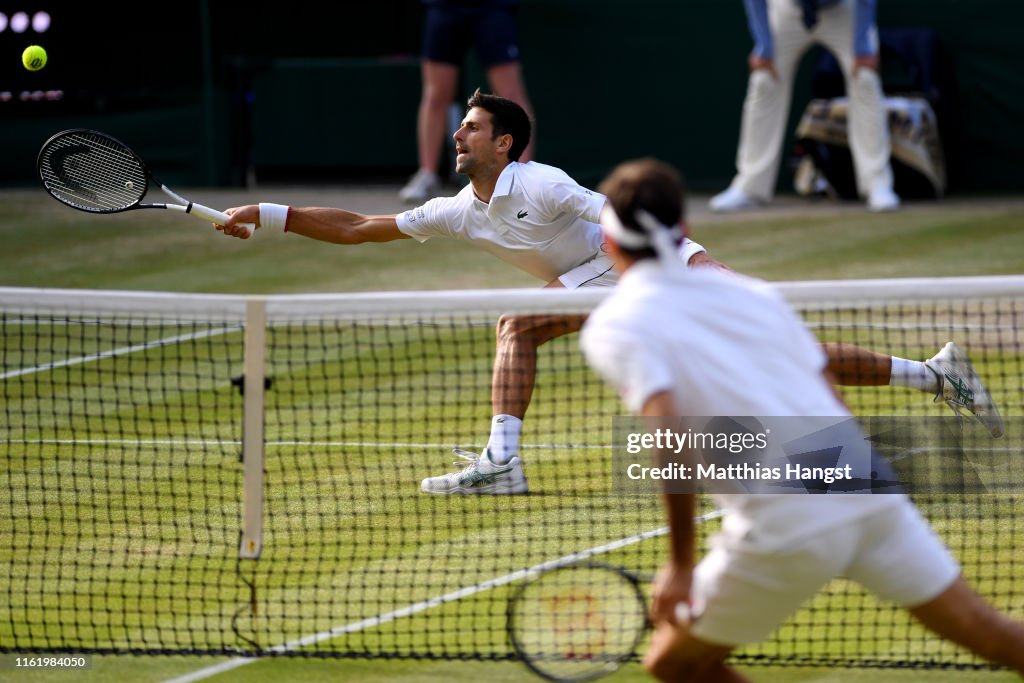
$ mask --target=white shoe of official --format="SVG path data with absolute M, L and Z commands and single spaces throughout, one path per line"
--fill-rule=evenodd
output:
M 869 211 L 874 212 L 891 212 L 900 209 L 900 199 L 891 188 L 884 186 L 879 186 L 872 189 L 869 194 L 867 203 Z
M 994 439 L 1003 435 L 1003 423 L 996 405 L 983 382 L 978 376 L 966 354 L 953 342 L 948 342 L 939 352 L 925 363 L 938 377 L 939 389 L 935 397 L 936 402 L 943 400 L 959 415 L 961 408 L 967 408 L 987 428 Z
M 740 211 L 759 207 L 765 204 L 763 200 L 756 198 L 737 188 L 730 186 L 729 188 L 711 198 L 709 202 L 709 208 L 715 212 L 727 212 Z
M 452 453 L 462 461 L 453 463 L 463 469 L 445 475 L 427 478 L 422 481 L 421 489 L 424 493 L 437 494 L 490 494 L 503 495 L 528 493 L 528 486 L 520 457 L 514 456 L 507 464 L 501 465 L 494 464 L 486 447 L 480 455 L 469 451 L 455 448 Z
M 441 184 L 438 175 L 432 172 L 424 169 L 419 169 L 409 180 L 405 186 L 399 191 L 399 198 L 403 201 L 409 203 L 422 203 L 436 196 L 440 193 Z

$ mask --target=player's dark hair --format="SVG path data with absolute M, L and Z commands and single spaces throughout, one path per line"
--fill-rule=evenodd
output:
M 645 158 L 622 163 L 602 182 L 597 191 L 604 194 L 625 228 L 641 233 L 645 232 L 636 219 L 636 211 L 641 208 L 654 216 L 662 225 L 670 227 L 683 223 L 685 215 L 685 188 L 682 176 L 670 165 L 653 158 Z M 658 257 L 653 248 L 628 249 L 620 246 L 625 255 L 637 260 Z
M 531 122 L 525 110 L 518 104 L 508 99 L 495 95 L 482 93 L 478 87 L 467 103 L 467 111 L 473 108 L 480 108 L 490 113 L 492 117 L 493 139 L 501 135 L 508 134 L 512 136 L 512 142 L 508 154 L 509 161 L 517 161 L 528 145 L 531 137 Z

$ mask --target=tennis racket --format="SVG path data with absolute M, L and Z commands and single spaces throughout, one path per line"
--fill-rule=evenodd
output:
M 37 170 L 45 190 L 57 200 L 71 207 L 85 212 L 105 214 L 140 209 L 166 209 L 180 211 L 205 221 L 223 225 L 229 218 L 227 214 L 190 201 L 175 193 L 156 179 L 143 162 L 129 147 L 107 134 L 87 129 L 71 129 L 56 134 L 45 142 L 37 157 Z M 178 203 L 141 203 L 147 192 L 150 180 L 154 183 L 169 197 Z M 253 224 L 246 224 L 250 236 L 254 228 Z
M 634 574 L 618 567 L 600 563 L 579 563 L 560 567 L 540 573 L 516 588 L 508 604 L 506 628 L 515 652 L 532 671 L 547 680 L 570 683 L 594 680 L 613 672 L 633 657 L 651 624 L 643 585 L 651 582 L 654 577 Z

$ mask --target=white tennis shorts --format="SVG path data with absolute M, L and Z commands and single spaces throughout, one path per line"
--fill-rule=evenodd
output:
M 557 278 L 568 290 L 582 287 L 612 287 L 618 282 L 618 275 L 615 271 L 611 259 L 604 253 L 603 248 L 592 259 L 569 271 Z M 683 240 L 679 247 L 679 252 L 682 263 L 689 264 L 691 258 L 698 253 L 707 251 L 703 246 L 687 238 Z
M 558 277 L 559 281 L 568 289 L 574 289 L 582 287 L 612 287 L 618 282 L 618 275 L 613 266 L 611 259 L 603 252 L 599 252 L 591 259 Z
M 817 534 L 802 545 L 782 552 L 754 548 L 723 532 L 712 539 L 712 549 L 695 568 L 691 596 L 693 618 L 691 633 L 702 640 L 717 645 L 739 645 L 762 640 L 830 580 L 841 576 L 853 580 L 882 599 L 906 607 L 915 607 L 935 598 L 949 587 L 961 573 L 957 562 L 914 506 L 908 502 Z

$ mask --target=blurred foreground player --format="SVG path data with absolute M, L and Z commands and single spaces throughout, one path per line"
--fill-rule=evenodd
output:
M 652 613 L 656 628 L 644 666 L 663 681 L 725 682 L 749 680 L 723 662 L 735 647 L 763 639 L 828 581 L 841 575 L 858 582 L 881 598 L 899 603 L 928 628 L 987 659 L 1024 673 L 1024 625 L 994 610 L 963 581 L 956 562 L 904 493 L 854 493 L 837 495 L 716 493 L 715 500 L 725 511 L 722 529 L 708 554 L 696 563 L 694 538 L 695 494 L 665 494 L 670 527 L 670 559 L 657 580 Z M 581 344 L 590 364 L 617 389 L 630 412 L 654 418 L 680 416 L 850 416 L 825 374 L 826 360 L 815 340 L 782 298 L 763 282 L 716 270 L 679 268 L 675 246 L 686 231 L 681 224 L 683 193 L 680 177 L 671 167 L 650 159 L 619 166 L 599 189 L 609 198 L 601 220 L 607 247 L 622 280 L 608 299 L 595 310 L 581 332 Z

